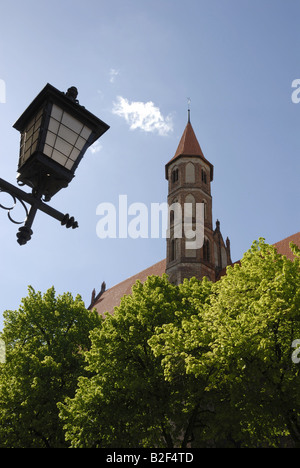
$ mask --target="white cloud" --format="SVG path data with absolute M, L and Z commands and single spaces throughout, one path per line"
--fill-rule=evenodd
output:
M 109 76 L 110 74 L 110 82 L 113 83 L 114 83 L 116 78 L 119 74 L 119 70 L 113 69 L 114 68 L 110 69 Z
M 102 147 L 102 146 L 97 140 L 93 145 L 89 146 L 91 147 L 89 148 L 93 155 L 94 154 L 98 152 L 101 151 Z
M 130 126 L 131 131 L 139 128 L 146 132 L 156 132 L 160 135 L 166 135 L 173 131 L 173 124 L 171 116 L 163 117 L 159 108 L 155 106 L 153 102 L 130 102 L 125 98 L 118 96 L 117 101 L 113 103 L 113 108 L 112 112 L 117 115 L 124 118 Z

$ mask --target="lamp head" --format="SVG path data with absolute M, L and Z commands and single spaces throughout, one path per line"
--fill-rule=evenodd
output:
M 78 92 L 76 87 L 70 87 L 66 93 L 61 92 L 48 83 L 16 122 L 13 127 L 21 132 L 20 148 L 17 179 L 19 183 L 28 185 L 48 200 L 61 189 L 68 186 L 69 182 L 73 179 L 75 171 L 88 148 L 109 129 L 108 125 L 80 105 L 77 99 Z

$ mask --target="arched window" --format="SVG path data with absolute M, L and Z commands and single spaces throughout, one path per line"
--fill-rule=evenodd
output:
M 178 202 L 177 199 L 175 199 L 170 203 L 172 204 L 168 206 L 169 220 L 170 225 L 173 225 L 174 223 L 174 211 L 176 207 Z
M 202 167 L 201 174 L 201 178 L 203 183 L 207 184 L 207 176 L 206 172 Z
M 185 214 L 190 213 L 191 213 L 193 218 L 196 216 L 196 202 L 194 197 L 192 194 L 188 194 L 185 198 L 185 204 L 189 204 L 190 206 L 188 207 L 192 210 L 191 211 L 187 211 L 187 207 L 185 207 Z
M 206 220 L 207 216 L 207 202 L 206 200 L 202 200 L 203 206 L 204 216 L 204 220 Z
M 176 243 L 176 239 L 172 239 L 171 242 L 171 246 L 170 244 L 171 249 L 170 254 L 170 261 L 174 261 L 176 258 L 177 254 Z
M 177 182 L 179 177 L 179 173 L 178 168 L 174 168 L 172 172 L 172 179 L 171 179 L 173 183 Z
M 176 231 L 176 235 L 178 236 L 179 231 L 182 221 L 182 207 L 177 198 L 176 197 L 168 207 L 169 226 L 170 226 L 174 227 Z
M 222 267 L 223 268 L 225 268 L 227 265 L 227 256 L 225 248 L 222 245 L 221 251 Z
M 210 243 L 208 239 L 206 238 L 204 239 L 203 250 L 203 260 L 208 261 L 209 263 L 210 259 Z
M 188 162 L 185 167 L 185 181 L 188 183 L 195 183 L 195 167 L 193 163 L 189 162 Z
M 219 258 L 218 251 L 216 243 L 214 243 L 214 261 L 216 266 L 220 266 L 219 263 Z

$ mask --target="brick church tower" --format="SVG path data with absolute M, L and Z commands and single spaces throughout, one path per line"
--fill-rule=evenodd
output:
M 168 207 L 179 207 L 180 216 L 176 216 L 176 210 L 170 210 L 170 218 L 169 233 L 167 241 L 166 272 L 169 276 L 169 280 L 176 284 L 183 282 L 184 278 L 190 278 L 194 276 L 200 279 L 205 276 L 212 281 L 216 281 L 222 269 L 231 263 L 230 252 L 230 243 L 228 238 L 224 241 L 220 229 L 220 222 L 216 221 L 216 227 L 213 231 L 211 184 L 213 180 L 213 165 L 205 158 L 191 124 L 189 111 L 189 118 L 176 152 L 174 156 L 165 166 L 165 175 L 168 182 Z M 202 212 L 202 221 L 204 218 L 204 239 L 202 248 L 188 248 L 186 239 L 184 235 L 184 218 L 183 214 L 187 203 L 192 207 L 192 228 L 195 233 L 197 228 L 196 224 L 197 218 L 196 205 L 201 206 Z M 182 232 L 182 237 L 178 236 L 178 232 Z

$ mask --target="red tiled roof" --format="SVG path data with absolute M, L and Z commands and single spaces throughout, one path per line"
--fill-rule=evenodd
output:
M 90 308 L 94 307 L 97 309 L 98 313 L 104 315 L 106 312 L 113 313 L 114 307 L 119 305 L 122 297 L 125 295 L 131 294 L 131 289 L 132 287 L 138 279 L 142 282 L 146 281 L 147 277 L 153 275 L 161 276 L 165 273 L 166 265 L 166 260 L 164 259 L 139 273 L 129 278 L 105 291 L 95 303 L 91 304 Z M 290 250 L 289 243 L 292 242 L 300 247 L 300 231 L 274 244 L 279 254 L 284 255 L 292 261 L 294 257 L 292 251 Z M 226 268 L 220 272 L 219 278 L 226 274 Z
M 294 259 L 294 255 L 291 249 L 289 244 L 292 242 L 298 246 L 299 248 L 300 246 L 300 232 L 297 233 L 286 238 L 272 245 L 276 248 L 276 249 L 278 253 L 285 256 L 289 259 L 293 261 Z M 226 275 L 226 267 L 219 272 L 218 278 L 219 280 L 222 276 Z M 239 259 L 238 261 L 232 263 L 232 265 L 241 263 Z
M 147 277 L 152 275 L 161 276 L 165 273 L 166 265 L 166 260 L 164 259 L 139 273 L 129 278 L 107 290 L 101 295 L 98 301 L 94 304 L 92 304 L 92 307 L 95 307 L 99 313 L 103 315 L 107 312 L 112 313 L 114 309 L 114 307 L 119 305 L 122 297 L 125 295 L 131 294 L 132 290 L 131 290 L 136 281 L 139 280 L 142 282 L 146 281 Z
M 292 260 L 294 259 L 294 256 L 290 248 L 289 244 L 292 242 L 298 246 L 299 248 L 300 246 L 300 232 L 297 233 L 286 238 L 274 244 L 274 246 L 279 254 L 284 255 L 289 259 Z
M 213 178 L 213 167 L 211 163 L 205 158 L 199 143 L 195 134 L 192 126 L 189 121 L 186 126 L 180 141 L 178 147 L 174 156 L 166 165 L 166 178 L 168 178 L 167 169 L 168 165 L 179 157 L 184 156 L 199 157 L 210 166 L 211 176 L 211 181 Z

